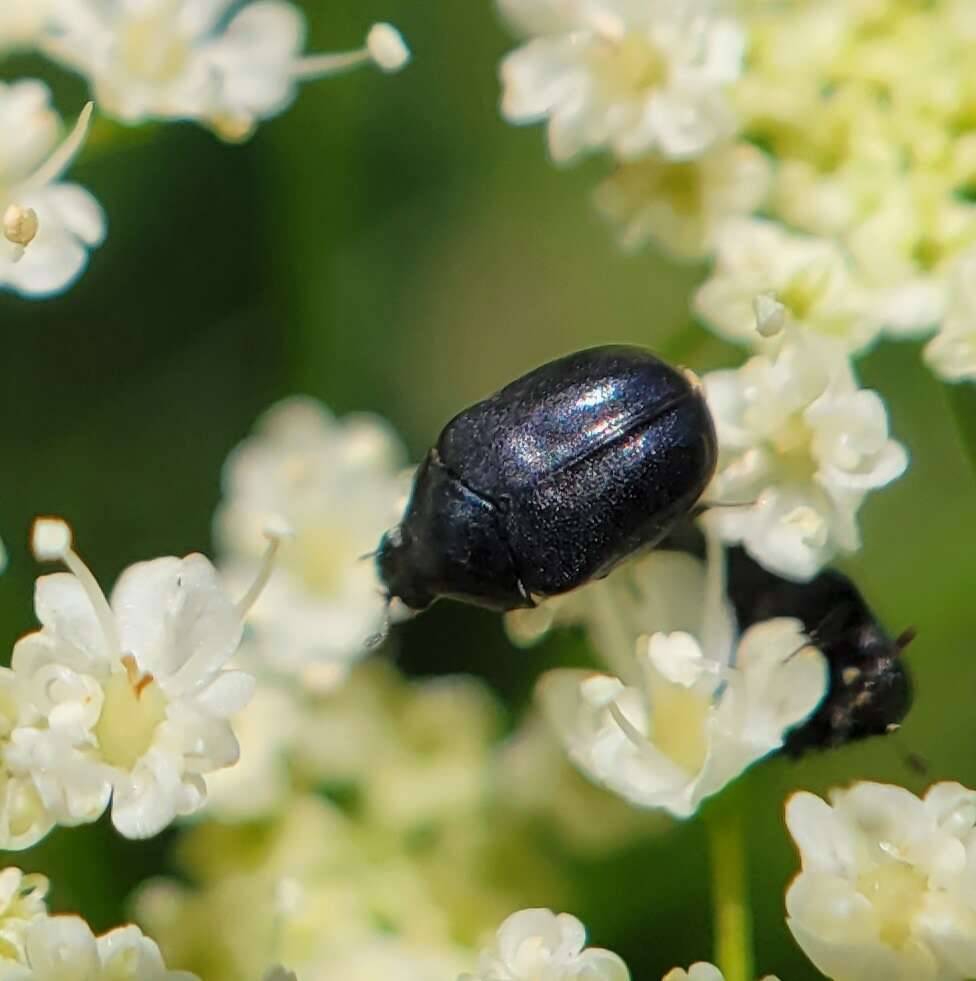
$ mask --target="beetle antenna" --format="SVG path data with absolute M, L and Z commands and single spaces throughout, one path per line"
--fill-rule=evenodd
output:
M 910 645 L 917 635 L 917 630 L 913 625 L 904 630 L 894 641 L 895 653 L 899 655 Z
M 922 776 L 927 776 L 929 773 L 929 767 L 925 760 L 919 755 L 907 748 L 898 738 L 892 741 L 899 756 L 906 767 L 916 774 Z M 886 731 L 890 734 L 895 732 L 900 729 L 900 725 L 896 724 L 891 724 Z
M 363 561 L 367 560 L 372 559 L 379 555 L 380 550 L 378 548 L 362 554 L 357 557 L 357 561 Z

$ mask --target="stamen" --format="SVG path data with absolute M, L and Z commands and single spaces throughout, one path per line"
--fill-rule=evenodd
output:
M 252 585 L 236 605 L 242 619 L 248 614 L 260 596 L 271 577 L 274 567 L 276 556 L 283 539 L 293 537 L 293 531 L 283 519 L 277 516 L 270 519 L 264 530 L 264 534 L 268 541 L 268 545 L 262 558 L 261 565 L 255 580 Z
M 373 26 L 369 32 L 364 46 L 356 51 L 305 56 L 298 60 L 292 68 L 292 73 L 296 78 L 309 79 L 320 78 L 343 73 L 368 64 L 374 64 L 387 74 L 401 70 L 410 61 L 410 52 L 399 32 L 390 24 L 380 23 Z
M 807 505 L 801 505 L 796 507 L 782 518 L 783 524 L 790 526 L 798 532 L 803 543 L 809 547 L 816 548 L 822 547 L 826 543 L 828 536 L 828 529 L 826 521 L 815 509 Z
M 366 47 L 373 61 L 383 72 L 394 73 L 403 69 L 409 63 L 411 55 L 410 51 L 399 31 L 392 25 L 388 23 L 376 23 L 367 34 Z
M 18 185 L 17 190 L 21 192 L 26 189 L 46 186 L 58 178 L 67 169 L 87 138 L 94 106 L 94 102 L 89 102 L 83 109 L 74 127 L 62 144 L 44 161 L 32 175 Z
M 612 717 L 629 741 L 644 755 L 655 756 L 654 749 L 646 736 L 628 719 L 615 701 L 610 701 L 607 706 Z
M 120 659 L 122 664 L 125 669 L 128 681 L 136 697 L 139 698 L 144 690 L 154 682 L 154 676 L 150 673 L 142 674 L 133 655 L 127 654 Z
M 72 548 L 73 538 L 70 526 L 61 518 L 37 518 L 32 529 L 31 544 L 32 550 L 38 561 L 61 561 L 80 583 L 91 605 L 102 632 L 107 651 L 112 654 L 120 651 L 120 646 L 114 614 L 105 595 L 91 571 Z

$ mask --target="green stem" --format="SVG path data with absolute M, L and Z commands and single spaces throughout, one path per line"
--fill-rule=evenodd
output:
M 975 474 L 976 472 L 976 383 L 958 383 L 945 388 L 948 403 L 952 412 L 960 438 Z
M 755 981 L 751 910 L 749 903 L 746 853 L 743 816 L 744 795 L 738 792 L 739 788 L 727 788 L 721 801 L 716 801 L 704 811 L 704 817 L 710 856 L 713 911 L 713 939 L 716 965 L 723 971 L 725 981 Z

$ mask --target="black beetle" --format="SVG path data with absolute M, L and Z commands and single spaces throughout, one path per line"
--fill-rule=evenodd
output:
M 390 595 L 418 611 L 443 595 L 501 611 L 534 605 L 533 597 L 559 594 L 607 574 L 618 562 L 661 539 L 675 519 L 687 514 L 707 486 L 716 465 L 716 438 L 712 419 L 696 379 L 638 347 L 608 346 L 581 351 L 541 366 L 456 416 L 445 428 L 418 471 L 404 520 L 382 538 L 377 554 L 378 571 Z
M 829 669 L 829 690 L 811 718 L 787 734 L 784 750 L 795 758 L 814 748 L 831 748 L 896 729 L 911 707 L 913 693 L 911 679 L 901 654 L 914 635 L 910 630 L 893 640 L 885 631 L 853 583 L 839 572 L 827 569 L 806 584 L 784 580 L 759 566 L 740 547 L 729 550 L 728 589 L 742 631 L 755 623 L 775 617 L 794 617 L 803 622 L 806 633 L 827 658 Z

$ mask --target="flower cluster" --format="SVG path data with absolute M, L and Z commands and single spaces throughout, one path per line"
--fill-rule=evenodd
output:
M 891 435 L 883 397 L 859 384 L 854 362 L 884 336 L 928 337 L 924 358 L 944 380 L 976 382 L 976 155 L 973 151 L 976 19 L 966 0 L 807 0 L 727 4 L 721 0 L 497 0 L 522 44 L 501 63 L 502 114 L 513 123 L 544 123 L 555 163 L 601 152 L 614 166 L 594 196 L 629 250 L 653 241 L 677 258 L 710 262 L 691 305 L 704 325 L 748 354 L 738 367 L 708 372 L 700 382 L 716 424 L 719 458 L 695 542 L 675 552 L 681 533 L 576 590 L 508 615 L 512 640 L 530 644 L 558 625 L 582 628 L 598 667 L 549 669 L 535 685 L 537 705 L 505 733 L 505 711 L 477 678 L 407 679 L 387 661 L 364 656 L 398 614 L 371 561 L 379 539 L 402 514 L 410 474 L 400 440 L 383 420 L 360 413 L 340 419 L 309 397 L 274 404 L 227 460 L 214 528 L 219 565 L 197 554 L 159 558 L 126 568 L 107 597 L 59 518 L 38 519 L 30 542 L 36 558 L 68 569 L 36 580 L 37 629 L 19 640 L 0 676 L 0 848 L 27 849 L 56 827 L 92 823 L 107 812 L 124 837 L 150 838 L 183 818 L 196 819 L 176 840 L 176 863 L 185 878 L 143 882 L 133 904 L 158 944 L 132 925 L 97 936 L 81 917 L 48 914 L 44 877 L 0 871 L 0 978 L 19 981 L 229 981 L 263 975 L 264 981 L 631 981 L 623 959 L 588 942 L 581 920 L 546 907 L 575 901 L 566 858 L 592 859 L 669 829 L 783 745 L 816 714 L 844 714 L 846 739 L 885 730 L 896 695 L 901 719 L 910 695 L 905 672 L 885 695 L 884 667 L 900 654 L 847 580 L 823 567 L 860 547 L 858 516 L 867 495 L 903 475 L 909 455 Z M 785 813 L 802 865 L 785 896 L 788 929 L 813 964 L 834 981 L 959 981 L 976 975 L 976 791 L 938 782 L 921 798 L 898 787 L 860 782 L 828 797 L 793 793 Z M 7 0 L 0 12 L 0 51 L 32 50 L 82 75 L 102 113 L 125 124 L 189 119 L 234 142 L 291 105 L 300 83 L 368 64 L 395 73 L 410 55 L 390 24 L 373 25 L 360 51 L 305 54 L 305 19 L 288 0 Z M 88 137 L 93 103 L 64 136 L 45 85 L 27 80 L 0 84 L 0 287 L 49 296 L 74 281 L 105 234 L 105 215 L 91 194 L 63 178 Z M 717 855 L 716 930 L 743 918 L 734 834 L 706 813 Z M 776 616 L 725 581 L 737 561 L 798 602 L 796 615 Z M 703 961 L 669 971 L 663 981 L 725 981 L 720 967 Z M 741 981 L 749 956 L 736 965 L 720 935 L 721 967 Z M 855 708 L 880 715 L 855 736 Z
M 780 342 L 777 352 L 757 354 L 738 369 L 714 371 L 704 377 L 707 398 L 716 422 L 720 452 L 718 470 L 707 496 L 718 506 L 706 516 L 709 526 L 726 541 L 744 545 L 751 555 L 772 572 L 799 580 L 811 578 L 839 553 L 856 551 L 861 545 L 856 516 L 868 492 L 885 486 L 904 472 L 908 462 L 906 450 L 889 436 L 884 402 L 877 393 L 859 388 L 850 361 L 825 340 L 812 333 L 795 331 Z
M 965 3 L 926 4 L 817 2 L 740 4 L 736 19 L 719 3 L 704 2 L 628 4 L 613 0 L 497 0 L 503 16 L 528 42 L 502 61 L 502 113 L 514 123 L 548 120 L 550 153 L 560 163 L 584 150 L 605 149 L 617 160 L 617 169 L 596 191 L 597 207 L 620 226 L 623 245 L 634 249 L 650 239 L 680 259 L 718 255 L 718 266 L 697 304 L 704 322 L 721 334 L 753 343 L 751 304 L 758 294 L 774 293 L 792 315 L 810 327 L 839 337 L 850 352 L 860 351 L 883 330 L 894 336 L 924 336 L 940 329 L 926 351 L 926 361 L 947 380 L 976 379 L 976 332 L 967 298 L 976 243 L 975 168 L 969 120 L 972 79 L 971 48 L 976 31 Z M 771 220 L 751 221 L 746 217 L 762 207 Z
M 294 533 L 282 546 L 278 571 L 252 612 L 250 650 L 265 667 L 285 675 L 301 675 L 305 686 L 324 690 L 341 682 L 350 664 L 363 654 L 371 637 L 383 631 L 387 605 L 370 556 L 382 534 L 399 519 L 409 486 L 405 451 L 389 424 L 377 417 L 357 413 L 338 421 L 326 407 L 309 398 L 291 398 L 268 409 L 253 434 L 233 451 L 224 469 L 224 498 L 215 518 L 215 536 L 229 580 L 244 582 L 256 556 L 255 543 L 270 514 L 284 517 Z
M 178 816 L 199 810 L 206 798 L 205 774 L 237 762 L 238 746 L 229 721 L 249 700 L 254 682 L 249 674 L 226 667 L 240 644 L 244 616 L 268 574 L 278 542 L 273 535 L 255 588 L 238 604 L 229 598 L 215 569 L 203 555 L 161 558 L 129 567 L 118 580 L 110 603 L 72 546 L 71 530 L 59 519 L 39 519 L 34 527 L 33 546 L 38 559 L 64 562 L 71 572 L 42 576 L 36 584 L 35 609 L 42 628 L 22 638 L 15 646 L 10 669 L 2 668 L 3 707 L 2 746 L 4 792 L 2 812 L 3 848 L 26 848 L 41 838 L 55 823 L 71 825 L 95 821 L 111 802 L 112 822 L 126 837 L 139 838 L 155 835 Z
M 259 123 L 284 111 L 294 101 L 299 84 L 372 64 L 384 72 L 397 72 L 409 62 L 410 54 L 398 31 L 387 23 L 374 24 L 360 50 L 330 54 L 304 54 L 305 24 L 301 10 L 284 0 L 253 0 L 241 6 L 230 0 L 56 0 L 5 0 L 0 11 L 0 57 L 8 50 L 31 49 L 80 74 L 88 83 L 100 112 L 130 125 L 152 120 L 196 120 L 230 142 L 247 140 Z M 74 282 L 87 264 L 88 253 L 103 242 L 107 227 L 102 209 L 88 191 L 60 180 L 84 142 L 93 105 L 87 107 L 69 138 L 55 150 L 60 125 L 45 85 L 35 79 L 0 84 L 0 129 L 7 149 L 0 160 L 0 286 L 34 298 L 60 293 Z
M 245 792 L 233 793 L 237 767 L 226 772 L 223 792 L 218 778 L 207 814 L 224 820 L 199 823 L 180 842 L 181 863 L 198 885 L 192 889 L 165 879 L 147 884 L 137 897 L 137 917 L 158 939 L 169 960 L 206 974 L 209 981 L 247 977 L 250 966 L 278 959 L 304 978 L 453 978 L 473 962 L 474 944 L 513 909 L 566 896 L 569 887 L 551 859 L 541 853 L 526 814 L 497 789 L 496 774 L 500 708 L 482 685 L 465 678 L 407 682 L 379 659 L 357 666 L 341 689 L 308 700 L 293 692 L 288 714 L 303 716 L 289 748 L 278 756 L 281 796 L 262 811 L 244 807 Z M 274 720 L 263 731 L 273 734 Z
M 724 220 L 754 211 L 766 197 L 771 178 L 765 155 L 735 137 L 737 124 L 729 91 L 742 73 L 746 36 L 743 27 L 721 4 L 706 0 L 671 3 L 658 0 L 637 4 L 615 0 L 497 0 L 501 15 L 526 42 L 501 62 L 502 113 L 509 121 L 522 124 L 546 121 L 550 154 L 556 163 L 567 163 L 585 151 L 605 150 L 613 159 L 617 169 L 599 188 L 595 200 L 601 211 L 620 224 L 622 245 L 635 249 L 650 239 L 675 256 L 692 259 L 710 253 Z
M 279 0 L 251 2 L 232 13 L 232 0 L 202 4 L 193 0 L 152 0 L 148 4 L 117 0 L 106 5 L 95 0 L 73 0 L 56 5 L 38 47 L 54 60 L 81 73 L 91 84 L 95 99 L 105 112 L 129 124 L 151 119 L 192 119 L 209 126 L 227 140 L 243 140 L 252 134 L 258 122 L 282 112 L 294 99 L 298 82 L 333 75 L 370 62 L 388 73 L 402 69 L 410 56 L 399 34 L 388 24 L 373 25 L 361 50 L 341 54 L 303 55 L 305 27 L 300 9 Z
M 787 804 L 786 822 L 800 853 L 802 869 L 785 896 L 789 929 L 806 954 L 824 974 L 837 981 L 964 979 L 976 975 L 976 895 L 972 889 L 976 870 L 976 793 L 956 783 L 935 783 L 921 799 L 899 787 L 864 782 L 830 795 L 830 804 L 807 792 L 795 794 Z
M 89 981 L 200 981 L 196 976 L 184 971 L 168 970 L 156 944 L 135 926 L 122 926 L 96 937 L 87 923 L 76 915 L 49 915 L 45 900 L 48 884 L 42 876 L 24 875 L 18 868 L 7 868 L 0 872 L 0 975 L 7 981 L 66 981 L 71 978 Z

